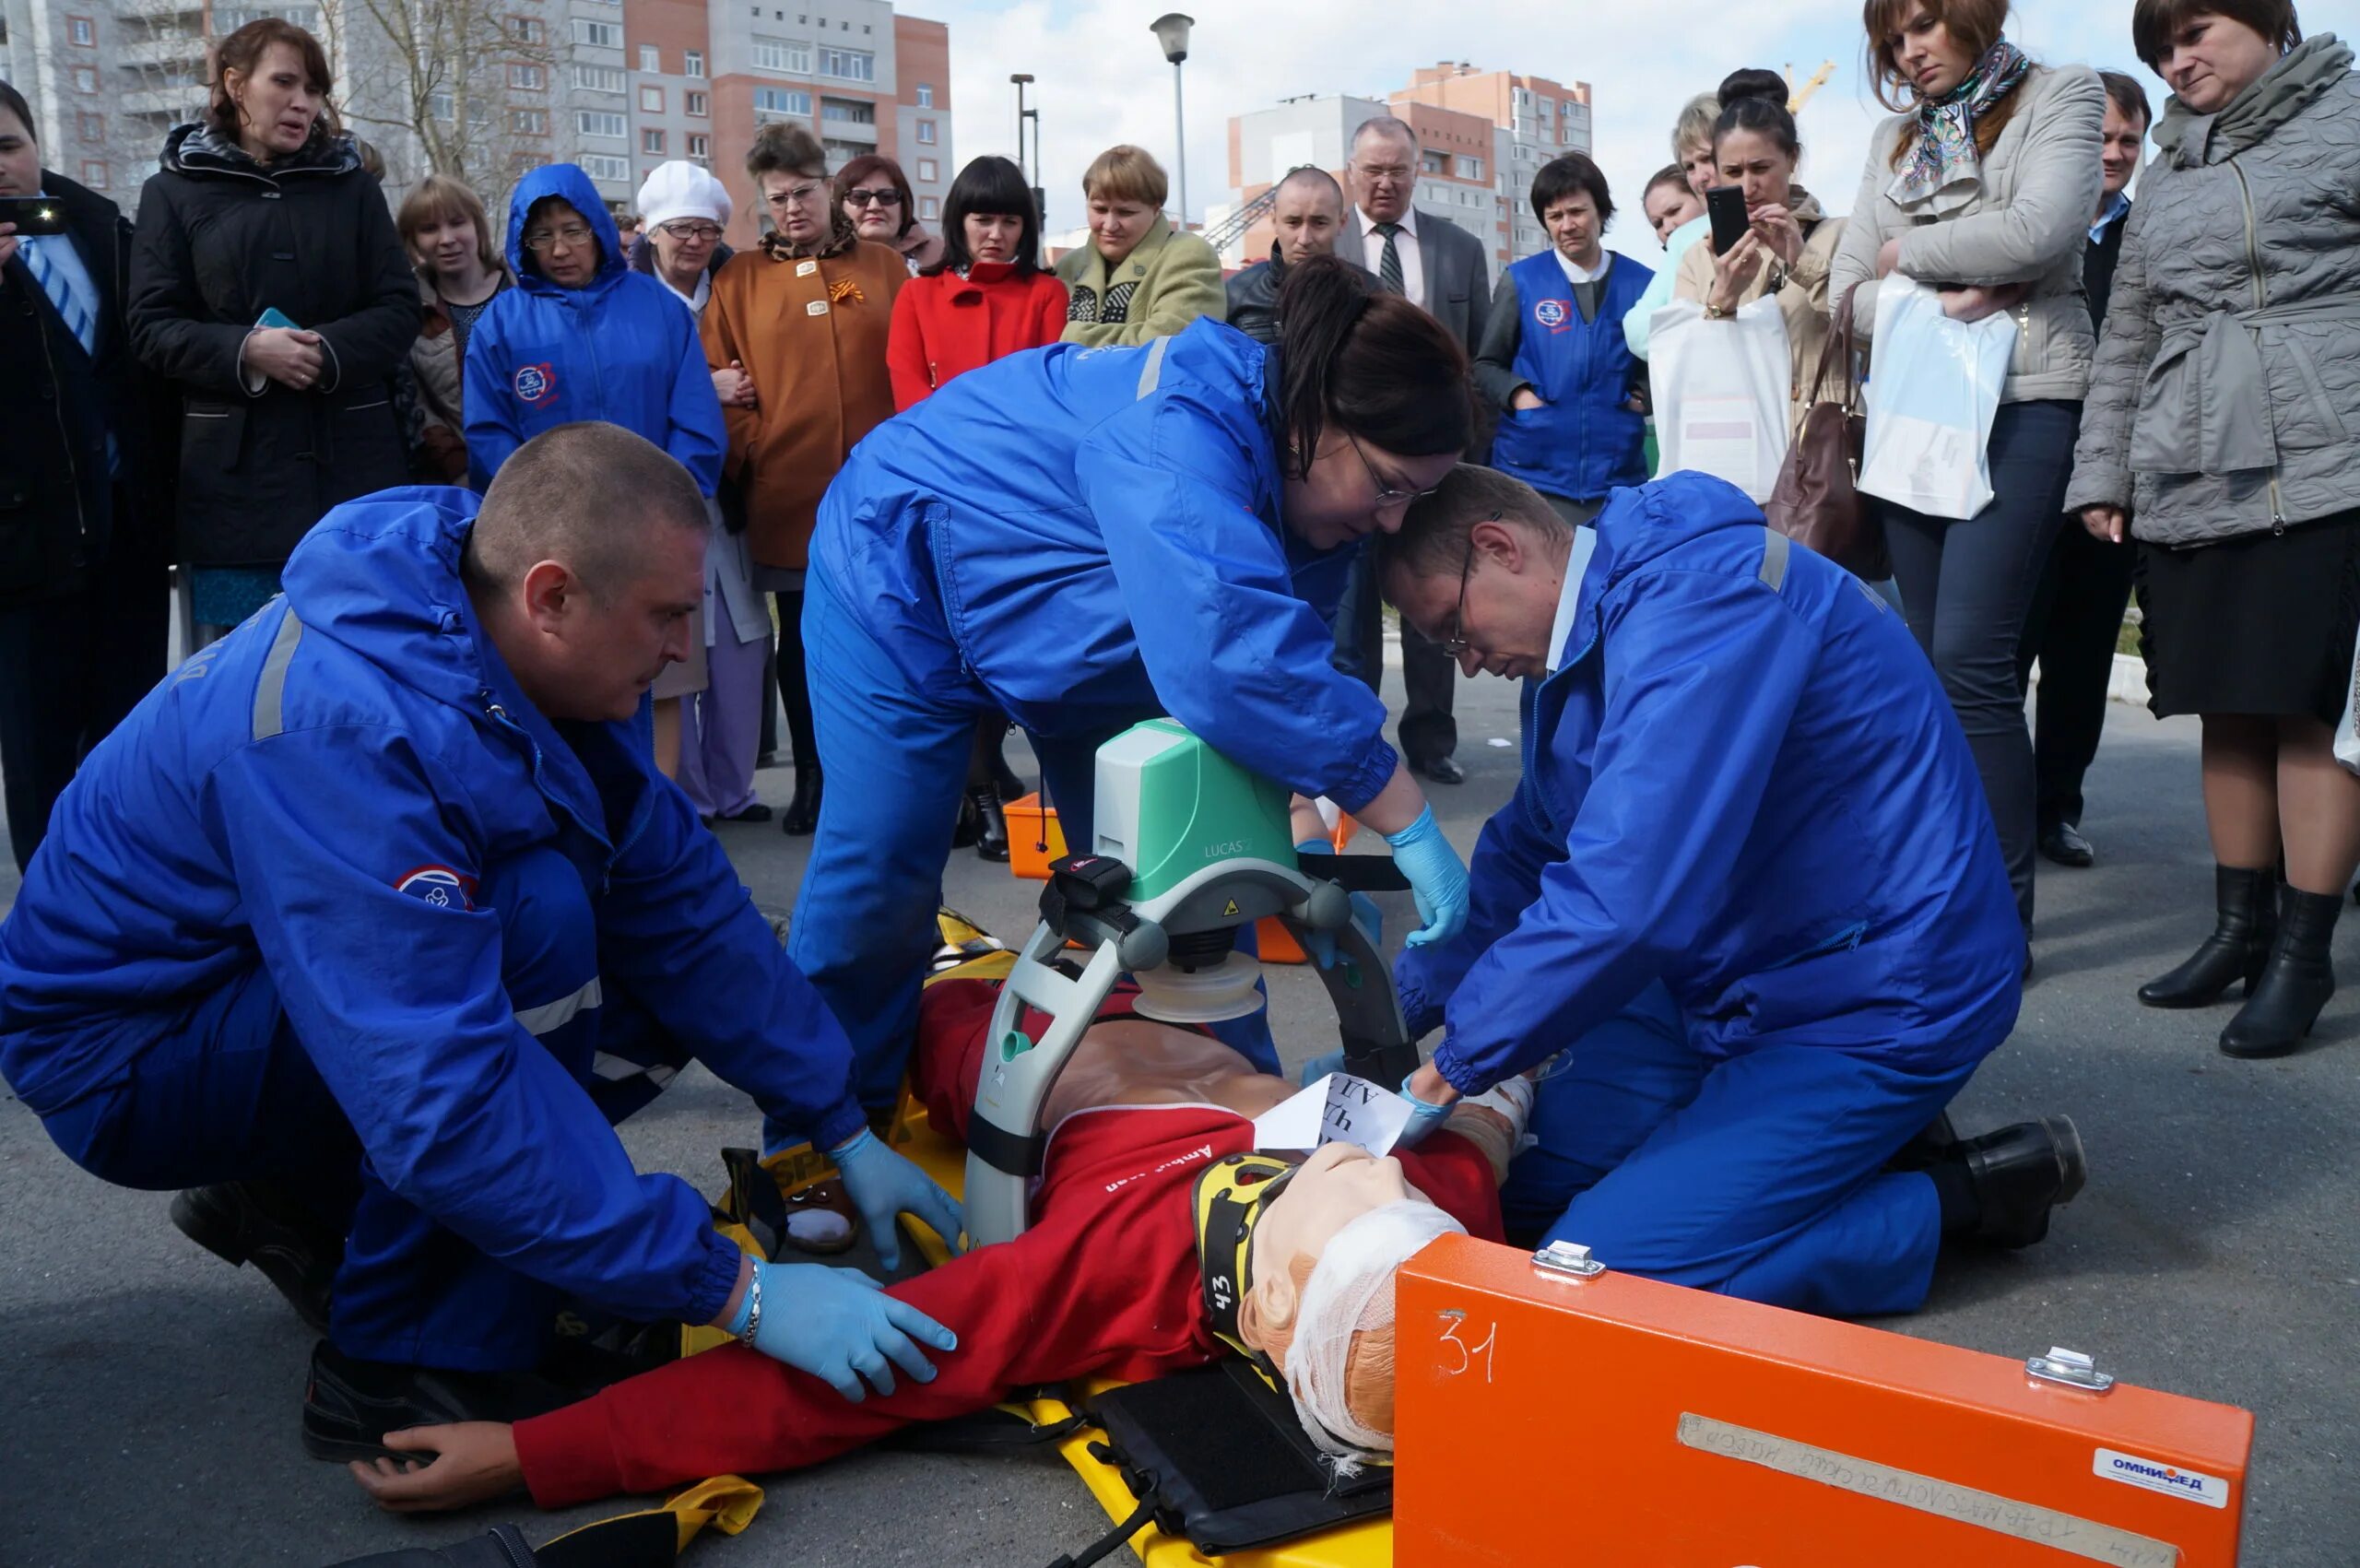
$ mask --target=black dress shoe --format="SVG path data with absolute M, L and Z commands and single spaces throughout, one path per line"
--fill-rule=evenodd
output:
M 787 836 L 808 836 L 815 831 L 820 814 L 823 784 L 822 768 L 818 764 L 796 767 L 794 795 L 780 819 L 783 831 Z
M 1431 759 L 1414 760 L 1410 763 L 1411 772 L 1439 784 L 1456 785 L 1465 782 L 1466 773 L 1451 756 L 1446 755 Z
M 2083 868 L 2091 867 L 2094 860 L 2094 848 L 2074 824 L 2056 821 L 2044 827 L 2038 835 L 2037 848 L 2040 855 L 2055 864 L 2068 867 Z
M 2330 953 L 2332 934 L 2343 902 L 2340 894 L 2315 894 L 2287 888 L 2276 939 L 2258 980 L 2248 985 L 2246 1002 L 2219 1036 L 2218 1048 L 2225 1055 L 2244 1058 L 2274 1057 L 2291 1054 L 2309 1032 L 2335 986 Z
M 2018 1249 L 2046 1238 L 2052 1208 L 2071 1201 L 2086 1183 L 2086 1155 L 2078 1131 L 2070 1117 L 2055 1116 L 2005 1127 L 1958 1144 L 1956 1157 L 1964 1162 L 1981 1211 L 1972 1235 L 1991 1245 Z
M 969 788 L 968 799 L 975 814 L 977 831 L 974 846 L 977 856 L 985 862 L 1007 863 L 1010 855 L 1009 831 L 1004 808 L 995 785 L 987 784 Z
M 719 819 L 725 821 L 741 823 L 757 823 L 767 822 L 773 819 L 773 813 L 772 807 L 758 800 L 749 804 L 738 812 L 724 815 Z
M 303 1400 L 302 1438 L 304 1448 L 314 1458 L 342 1462 L 394 1455 L 383 1443 L 384 1433 L 414 1427 L 478 1421 L 513 1422 L 546 1413 L 575 1401 L 585 1392 L 536 1373 L 474 1373 L 365 1361 L 348 1356 L 324 1339 L 315 1348 Z
M 332 1282 L 344 1256 L 343 1233 L 268 1182 L 224 1183 L 178 1193 L 170 1206 L 171 1221 L 189 1239 L 235 1267 L 252 1262 L 315 1332 L 325 1332 Z

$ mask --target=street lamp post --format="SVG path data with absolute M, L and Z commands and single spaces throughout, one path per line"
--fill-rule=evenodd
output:
M 1021 173 L 1025 172 L 1025 126 L 1029 120 L 1032 125 L 1032 159 L 1028 182 L 1035 201 L 1036 217 L 1041 226 L 1044 244 L 1046 233 L 1045 195 L 1041 177 L 1040 121 L 1039 110 L 1025 107 L 1025 88 L 1036 79 L 1030 73 L 1012 73 L 1009 79 L 1017 89 L 1017 163 Z
M 1187 191 L 1182 84 L 1182 66 L 1187 56 L 1192 18 L 1176 12 L 1164 15 L 1150 25 L 1174 73 L 1174 103 L 1180 228 L 1185 231 L 1187 225 Z

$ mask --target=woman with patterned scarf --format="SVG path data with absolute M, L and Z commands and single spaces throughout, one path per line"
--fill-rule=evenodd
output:
M 2100 77 L 2086 66 L 2047 67 L 2032 62 L 2002 35 L 2009 0 L 1866 0 L 1869 62 L 1882 101 L 1902 112 L 1880 127 L 1831 276 L 1831 300 L 1859 285 L 1854 317 L 1862 338 L 1872 336 L 1880 279 L 1894 272 L 1941 291 L 1946 313 L 1967 322 L 2005 311 L 2016 317 L 2016 345 L 1986 452 L 1994 498 L 1974 519 L 1953 522 L 1877 501 L 1908 624 L 1935 666 L 1972 748 L 2024 922 L 2030 967 L 2036 820 L 2034 759 L 2014 663 L 2024 619 L 2058 527 L 2095 346 L 2080 260 L 2102 178 L 2098 150 L 2106 98 Z
M 724 477 L 743 495 L 757 590 L 776 594 L 780 640 L 776 667 L 796 765 L 796 788 L 781 825 L 789 835 L 808 835 L 818 821 L 822 783 L 806 677 L 801 632 L 804 568 L 820 500 L 856 443 L 895 412 L 886 354 L 895 296 L 910 276 L 901 255 L 889 246 L 860 240 L 842 212 L 820 142 L 803 127 L 782 124 L 764 126 L 755 137 L 745 162 L 773 226 L 756 249 L 740 252 L 715 275 L 701 326 L 708 359 L 715 368 L 740 362 L 746 370 L 738 400 L 724 408 L 728 438 Z

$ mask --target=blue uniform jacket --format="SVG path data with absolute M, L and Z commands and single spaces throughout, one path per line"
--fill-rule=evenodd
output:
M 1679 1004 L 1694 1046 L 1716 1059 L 1776 1043 L 1872 1053 L 1932 1070 L 1980 1058 L 2007 1036 L 2018 1011 L 2024 937 L 1968 746 L 1933 671 L 1896 616 L 1848 572 L 1765 530 L 1760 511 L 1726 482 L 1686 472 L 1613 495 L 1600 517 L 1557 671 L 1528 685 L 1523 709 L 1524 773 L 1515 796 L 1483 828 L 1471 864 L 1471 917 L 1457 938 L 1404 954 L 1398 979 L 1412 1033 L 1446 1027 L 1434 1064 L 1459 1090 L 1476 1092 L 1572 1043 L 1660 976 Z
M 541 431 L 568 422 L 600 420 L 620 425 L 665 449 L 687 468 L 706 497 L 714 494 L 727 440 L 694 315 L 653 276 L 630 270 L 614 221 L 584 171 L 565 162 L 536 169 L 518 183 L 510 203 L 506 256 L 519 286 L 501 292 L 478 319 L 466 347 L 463 403 L 472 484 L 480 491 L 516 447 Z M 551 195 L 565 199 L 589 222 L 601 248 L 600 268 L 589 285 L 578 289 L 559 288 L 540 274 L 522 244 L 525 221 L 533 203 Z
M 623 996 L 768 1113 L 832 1143 L 860 1128 L 848 1043 L 678 789 L 657 776 L 620 725 L 550 724 L 533 709 L 477 624 L 457 565 L 477 498 L 459 489 L 389 489 L 333 510 L 308 534 L 284 571 L 285 596 L 177 670 L 92 754 L 64 796 L 0 938 L 0 1069 L 24 1102 L 43 1115 L 129 1077 L 147 1045 L 180 1029 L 195 1001 L 261 969 L 384 1184 L 486 1253 L 549 1283 L 635 1317 L 713 1318 L 735 1282 L 738 1253 L 713 1232 L 705 1200 L 675 1176 L 639 1174 L 587 1093 L 513 1018 L 502 981 L 501 918 L 466 895 L 489 865 L 528 846 L 554 845 L 578 867 L 593 897 L 607 1002 Z
M 1530 384 L 1546 407 L 1524 411 L 1503 410 L 1494 438 L 1493 466 L 1547 492 L 1576 501 L 1599 501 L 1611 489 L 1646 481 L 1645 418 L 1626 406 L 1634 384 L 1644 384 L 1644 368 L 1631 352 L 1622 330 L 1622 317 L 1644 292 L 1653 274 L 1646 267 L 1620 254 L 1612 256 L 1595 318 L 1585 323 L 1556 253 L 1545 250 L 1509 269 L 1520 316 L 1514 376 Z
M 984 692 L 1026 728 L 1052 737 L 1083 737 L 1163 711 L 1238 762 L 1293 789 L 1356 809 L 1381 790 L 1397 762 L 1382 734 L 1386 710 L 1367 688 L 1329 666 L 1332 617 L 1356 546 L 1315 552 L 1284 528 L 1271 392 L 1277 355 L 1225 325 L 1205 320 L 1139 348 L 1059 346 L 1012 355 L 959 378 L 862 441 L 822 500 L 812 556 L 844 605 L 865 607 L 868 628 L 918 690 Z

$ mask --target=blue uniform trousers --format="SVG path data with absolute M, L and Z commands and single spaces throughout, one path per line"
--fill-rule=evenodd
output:
M 1574 1043 L 1539 1086 L 1529 1133 L 1539 1141 L 1516 1160 L 1501 1197 L 1510 1236 L 1585 1244 L 1610 1267 L 1789 1308 L 1847 1316 L 1908 1312 L 1923 1304 L 1941 1232 L 1935 1186 L 1924 1173 L 1885 1172 L 1884 1161 L 1941 1111 L 1971 1075 L 1975 1064 L 1922 1073 L 1825 1047 L 1773 1046 L 1717 1062 L 1692 1048 L 1668 993 L 1655 985 L 1625 1010 Z
M 927 959 L 938 940 L 935 921 L 977 716 L 997 707 L 979 687 L 954 692 L 917 690 L 819 571 L 807 577 L 802 630 L 819 750 L 828 781 L 813 845 L 793 914 L 788 955 L 822 995 L 849 1036 L 857 1064 L 856 1092 L 872 1109 L 893 1104 L 914 1041 L 919 994 Z M 1068 848 L 1082 853 L 1092 843 L 1095 752 L 1104 740 L 1157 713 L 1141 711 L 1086 735 L 1053 738 L 1029 733 Z M 1265 1011 L 1212 1030 L 1266 1070 L 1278 1071 Z M 796 1136 L 775 1126 L 765 1136 L 773 1145 Z
M 124 1084 L 62 1109 L 45 1123 L 60 1148 L 91 1173 L 121 1185 L 161 1191 L 236 1180 L 273 1179 L 348 1231 L 346 1256 L 334 1286 L 329 1335 L 339 1350 L 361 1359 L 479 1371 L 527 1370 L 541 1361 L 560 1301 L 558 1291 L 490 1258 L 385 1186 L 370 1169 L 349 1124 L 291 1030 L 269 975 L 259 968 L 194 1008 L 182 1029 L 149 1048 Z M 583 1084 L 612 1123 L 651 1102 L 686 1058 L 627 1000 L 604 996 L 599 983 L 595 914 L 579 871 L 555 848 L 539 847 L 488 868 L 474 899 L 502 917 L 503 984 L 519 1022 Z M 519 1195 L 519 1202 L 549 1201 L 546 1195 Z

